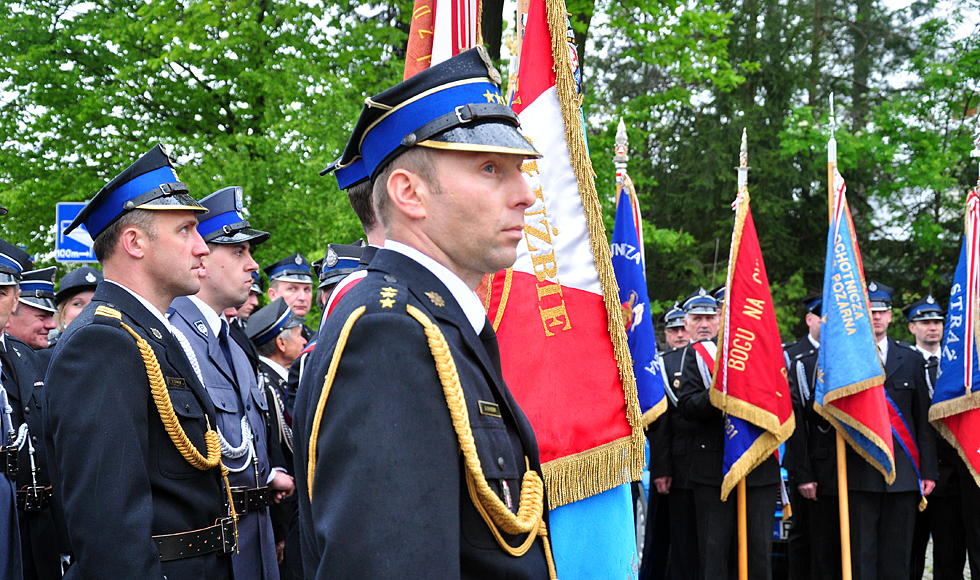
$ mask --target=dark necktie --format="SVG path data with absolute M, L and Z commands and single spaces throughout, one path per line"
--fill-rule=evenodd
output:
M 489 320 L 486 320 L 484 327 L 479 336 L 497 374 L 498 379 L 502 380 L 502 376 L 499 347 L 496 335 Z
M 235 371 L 233 360 L 228 339 L 228 335 L 229 329 L 228 324 L 225 320 L 221 320 L 221 328 L 219 334 L 219 347 L 233 375 Z

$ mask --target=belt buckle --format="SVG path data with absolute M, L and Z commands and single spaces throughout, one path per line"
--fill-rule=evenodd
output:
M 234 553 L 237 548 L 237 543 L 235 533 L 235 524 L 233 518 L 228 517 L 226 518 L 222 518 L 219 523 L 221 532 L 222 548 L 222 554 L 229 554 Z
M 6 473 L 12 478 L 16 477 L 18 470 L 18 450 L 14 447 L 2 447 L 0 450 L 1 455 L 0 458 L 0 472 Z
M 49 500 L 50 490 L 44 487 L 38 486 L 27 486 L 18 491 L 18 499 L 23 498 L 23 506 L 17 506 L 25 512 L 40 512 L 47 504 L 45 500 Z
M 248 508 L 250 510 L 257 510 L 269 506 L 270 502 L 270 494 L 268 486 L 265 487 L 249 489 L 246 491 Z
M 242 516 L 248 513 L 249 509 L 248 492 L 248 488 L 243 486 L 239 486 L 230 488 L 230 492 L 233 504 L 229 508 L 235 510 L 236 515 Z

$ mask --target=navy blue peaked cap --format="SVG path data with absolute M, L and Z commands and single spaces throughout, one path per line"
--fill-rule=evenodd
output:
M 300 254 L 296 253 L 280 260 L 263 269 L 270 281 L 276 280 L 312 284 L 313 280 L 311 273 L 311 265 L 307 259 Z
M 0 238 L 0 284 L 4 286 L 18 284 L 22 278 L 22 273 L 26 270 L 30 270 L 32 266 L 29 254 L 20 248 Z
M 687 314 L 717 314 L 718 302 L 709 292 L 700 286 L 699 289 L 686 298 L 683 304 L 683 308 Z
M 250 288 L 250 292 L 253 292 L 257 294 L 262 294 L 262 289 L 261 278 L 258 271 L 252 271 L 252 282 Z
M 684 320 L 686 313 L 676 300 L 672 307 L 664 313 L 663 317 L 665 324 L 665 328 L 672 328 L 684 326 Z
M 719 304 L 725 300 L 727 284 L 723 284 L 716 287 L 709 292 L 716 300 Z
M 936 301 L 931 295 L 927 295 L 926 297 L 914 302 L 902 310 L 909 322 L 928 320 L 945 320 L 945 313 Z
M 248 221 L 244 219 L 243 190 L 238 186 L 229 186 L 221 189 L 202 199 L 200 203 L 208 210 L 206 218 L 200 221 L 197 229 L 205 241 L 220 244 L 234 244 L 249 241 L 252 248 L 269 239 L 270 234 L 266 232 L 252 229 Z
M 256 311 L 249 317 L 245 333 L 255 346 L 260 346 L 274 339 L 284 330 L 301 325 L 302 321 L 293 315 L 291 310 L 281 296 L 266 306 Z
M 319 280 L 319 288 L 338 282 L 352 272 L 358 268 L 363 249 L 366 245 L 363 240 L 359 240 L 353 244 L 328 244 L 328 248 L 323 259 L 319 261 L 320 267 L 318 272 Z
M 884 311 L 891 310 L 892 306 L 892 299 L 893 289 L 875 281 L 869 281 L 867 287 L 870 306 L 870 311 Z
M 157 210 L 187 210 L 202 214 L 208 211 L 190 196 L 186 184 L 179 181 L 172 162 L 159 143 L 145 153 L 135 162 L 110 181 L 91 199 L 65 231 L 66 234 L 83 223 L 93 239 L 126 212 L 134 209 Z
M 51 313 L 58 312 L 55 303 L 54 282 L 58 267 L 52 266 L 51 267 L 25 272 L 21 278 L 19 302 Z
M 102 272 L 95 268 L 88 266 L 83 266 L 68 273 L 61 279 L 58 292 L 54 295 L 55 303 L 60 305 L 64 301 L 78 293 L 87 290 L 94 290 L 98 284 L 102 282 L 104 278 Z
M 806 309 L 807 313 L 812 313 L 818 316 L 822 316 L 822 294 L 816 294 L 805 297 L 802 301 Z
M 416 145 L 439 149 L 511 153 L 537 158 L 542 156 L 518 130 L 519 119 L 499 91 L 500 77 L 483 47 L 476 47 L 431 67 L 372 97 L 365 99 L 365 104 L 336 169 L 344 169 L 362 158 L 364 166 L 363 173 L 372 180 L 396 157 Z M 360 181 L 353 177 L 344 180 L 352 184 Z

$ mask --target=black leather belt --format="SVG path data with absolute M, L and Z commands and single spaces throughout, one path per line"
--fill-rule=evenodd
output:
M 173 534 L 152 536 L 158 547 L 161 562 L 183 559 L 214 553 L 227 554 L 233 553 L 236 548 L 236 542 L 234 522 L 232 518 L 222 518 L 216 525 L 203 529 Z
M 37 512 L 42 510 L 50 504 L 52 495 L 52 487 L 30 486 L 26 486 L 16 492 L 16 496 L 17 508 L 22 511 L 29 512 Z
M 2 447 L 0 450 L 0 473 L 8 474 L 11 478 L 16 477 L 18 470 L 18 450 L 13 447 Z
M 240 516 L 248 513 L 248 512 L 262 509 L 270 505 L 270 491 L 268 487 L 255 488 L 235 487 L 231 489 L 231 494 L 236 514 Z

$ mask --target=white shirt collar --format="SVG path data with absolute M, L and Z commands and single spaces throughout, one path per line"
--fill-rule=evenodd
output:
M 283 380 L 288 380 L 288 371 L 278 363 L 264 356 L 259 355 L 259 360 L 266 363 L 270 367 L 277 372 Z
M 168 331 L 171 329 L 171 325 L 165 316 L 153 305 L 143 297 L 127 287 L 113 280 L 106 278 L 105 280 L 114 284 L 125 290 L 138 300 L 148 311 L 161 321 L 161 322 Z
M 457 275 L 435 260 L 416 249 L 399 242 L 388 239 L 385 243 L 384 249 L 394 251 L 415 261 L 427 269 L 445 285 L 460 306 L 477 335 L 483 330 L 487 317 L 482 303 L 474 291 L 469 288 Z
M 931 356 L 939 357 L 940 354 L 942 350 L 938 348 L 936 352 L 931 352 L 921 347 L 920 345 L 916 344 L 915 347 L 922 354 L 924 358 L 928 361 Z
M 888 339 L 887 334 L 884 338 L 877 343 L 880 355 L 880 358 L 883 365 L 887 363 L 888 349 L 889 351 Z
M 814 348 L 819 348 L 820 344 L 819 340 L 815 340 L 808 332 L 807 337 L 809 341 Z
M 187 296 L 195 305 L 204 317 L 209 327 L 212 331 L 215 337 L 219 336 L 221 328 L 221 322 L 224 317 L 223 313 L 219 316 L 215 310 L 195 295 Z

